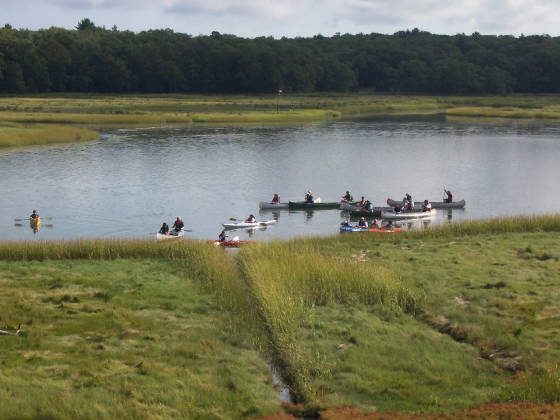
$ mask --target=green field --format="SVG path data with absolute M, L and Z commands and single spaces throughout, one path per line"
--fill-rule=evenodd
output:
M 354 418 L 364 412 L 368 418 L 377 418 L 375 413 L 402 413 L 395 417 L 445 415 L 451 418 L 525 418 L 531 413 L 556 418 L 560 396 L 560 343 L 557 332 L 560 326 L 560 215 L 460 223 L 421 232 L 386 236 L 363 233 L 252 245 L 233 255 L 195 241 L 171 244 L 144 241 L 0 242 L 1 330 L 13 332 L 21 322 L 23 335 L 0 337 L 0 418 L 147 418 L 219 418 L 282 417 L 285 411 L 299 417 Z M 291 390 L 292 404 L 282 405 L 269 368 L 273 364 Z
M 95 138 L 91 133 L 77 134 L 62 133 L 60 125 L 73 126 L 69 130 L 97 129 L 110 126 L 130 126 L 143 127 L 173 125 L 214 124 L 297 124 L 339 119 L 354 119 L 378 117 L 421 115 L 437 115 L 458 118 L 499 118 L 537 120 L 560 118 L 560 95 L 460 96 L 434 96 L 387 94 L 378 94 L 374 92 L 358 92 L 346 94 L 325 94 L 239 95 L 126 95 L 70 94 L 20 96 L 0 96 L 0 147 L 72 141 Z M 17 136 L 5 127 L 19 123 Z M 42 135 L 37 135 L 36 124 L 42 124 Z M 49 124 L 53 129 L 48 129 L 44 124 Z

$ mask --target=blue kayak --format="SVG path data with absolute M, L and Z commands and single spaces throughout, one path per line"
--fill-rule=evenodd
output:
M 366 227 L 347 226 L 341 226 L 340 229 L 341 232 L 357 232 L 368 231 L 368 228 Z

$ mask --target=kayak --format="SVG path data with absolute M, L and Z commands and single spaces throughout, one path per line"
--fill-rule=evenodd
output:
M 34 232 L 35 233 L 38 231 L 41 225 L 41 218 L 39 217 L 35 218 L 30 218 L 30 226 Z
M 265 227 L 269 225 L 277 222 L 277 220 L 272 219 L 274 220 L 263 221 L 259 221 L 252 223 L 243 221 L 226 223 L 222 224 L 223 227 L 227 229 L 248 228 L 254 228 Z
M 395 211 L 385 211 L 381 212 L 381 218 L 386 219 L 400 220 L 413 219 L 418 219 L 432 217 L 436 215 L 438 210 L 434 209 L 428 212 L 416 211 L 405 211 L 398 213 L 393 212 Z
M 156 235 L 156 240 L 164 240 L 180 238 L 184 237 L 184 230 L 182 230 L 176 233 L 172 231 L 171 230 L 169 234 L 164 234 L 157 232 Z
M 259 201 L 259 208 L 262 209 L 288 209 L 289 207 L 289 203 L 273 203 L 261 201 L 260 203 Z
M 402 232 L 403 230 L 403 228 L 399 227 L 395 227 L 391 228 L 371 228 L 367 231 L 369 232 L 374 233 L 383 233 Z
M 343 226 L 340 229 L 341 232 L 359 232 L 382 233 L 387 233 L 398 232 L 403 231 L 403 228 L 399 227 L 387 228 L 381 228 L 377 227 L 373 228 L 363 228 L 355 226 L 351 226 L 347 227 Z
M 340 229 L 341 232 L 363 232 L 368 231 L 368 229 L 367 227 L 349 226 L 341 226 Z
M 452 203 L 448 203 L 440 201 L 432 201 L 428 200 L 431 204 L 433 208 L 445 209 L 446 208 L 464 208 L 466 204 L 465 200 L 450 202 Z M 392 207 L 404 205 L 402 201 L 396 201 L 389 198 L 387 200 L 387 204 Z M 420 201 L 415 201 L 415 208 L 421 208 L 424 200 Z

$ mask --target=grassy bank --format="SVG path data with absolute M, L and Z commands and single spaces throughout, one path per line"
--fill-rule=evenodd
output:
M 269 415 L 281 409 L 265 359 L 252 347 L 250 336 L 242 330 L 231 328 L 231 321 L 221 311 L 211 284 L 219 278 L 229 276 L 222 260 L 222 273 L 206 269 L 216 250 L 191 252 L 186 248 L 183 252 L 195 261 L 177 257 L 133 259 L 72 259 L 18 262 L 0 261 L 0 282 L 2 289 L 0 329 L 13 331 L 20 322 L 23 336 L 0 336 L 1 357 L 0 376 L 0 418 L 239 418 Z M 108 256 L 99 252 L 95 257 Z
M 84 127 L 77 127 L 55 124 L 25 124 L 9 122 L 0 122 L 0 148 L 20 147 L 41 144 L 65 143 L 95 140 L 98 136 L 98 133 Z
M 89 241 L 0 244 L 0 281 L 6 298 L 2 300 L 0 329 L 13 330 L 22 321 L 24 337 L 0 337 L 0 352 L 8 363 L 0 364 L 0 382 L 12 397 L 3 417 L 37 417 L 38 413 L 58 417 L 246 417 L 273 413 L 280 405 L 264 361 L 273 361 L 290 389 L 295 406 L 287 406 L 288 411 L 300 417 L 353 418 L 366 412 L 366 418 L 429 418 L 437 412 L 454 419 L 475 416 L 519 418 L 540 408 L 542 414 L 558 411 L 549 405 L 560 400 L 559 349 L 557 332 L 560 325 L 560 215 L 554 215 L 459 223 L 418 232 L 386 236 L 364 233 L 257 245 L 243 249 L 235 256 L 196 242 L 162 244 L 146 241 Z M 27 411 L 23 389 L 30 389 L 44 408 L 45 397 L 55 401 L 65 395 L 61 411 Z M 101 403 L 86 411 L 82 389 L 92 390 Z M 220 396 L 214 403 L 197 394 L 210 387 Z M 102 411 L 108 394 L 114 394 L 113 412 Z M 188 393 L 189 406 L 182 407 L 178 393 Z M 93 371 L 93 361 L 102 361 L 100 374 Z M 42 388 L 32 378 L 38 373 L 46 385 Z M 170 396 L 158 394 L 161 383 Z

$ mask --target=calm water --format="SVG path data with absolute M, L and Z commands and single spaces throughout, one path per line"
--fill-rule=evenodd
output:
M 544 123 L 461 123 L 438 120 L 340 122 L 292 127 L 160 128 L 105 131 L 95 143 L 46 147 L 0 152 L 0 239 L 64 239 L 82 237 L 144 237 L 154 234 L 164 220 L 171 224 L 178 214 L 196 238 L 215 238 L 229 217 L 244 218 L 252 213 L 262 220 L 273 218 L 273 212 L 258 212 L 258 201 L 270 199 L 277 191 L 283 200 L 301 200 L 308 188 L 325 201 L 337 201 L 348 188 L 356 198 L 364 194 L 377 205 L 383 205 L 387 197 L 399 199 L 408 191 L 416 199 L 441 200 L 443 185 L 453 191 L 455 199 L 467 199 L 466 210 L 442 211 L 432 223 L 506 215 L 560 211 L 559 177 L 560 125 Z M 336 234 L 343 214 L 337 210 L 307 212 L 277 212 L 278 223 L 266 229 L 231 233 L 245 239 L 250 236 L 257 240 L 298 236 Z M 24 220 L 17 227 L 14 219 L 27 217 L 36 208 L 43 217 L 43 226 L 35 235 Z

